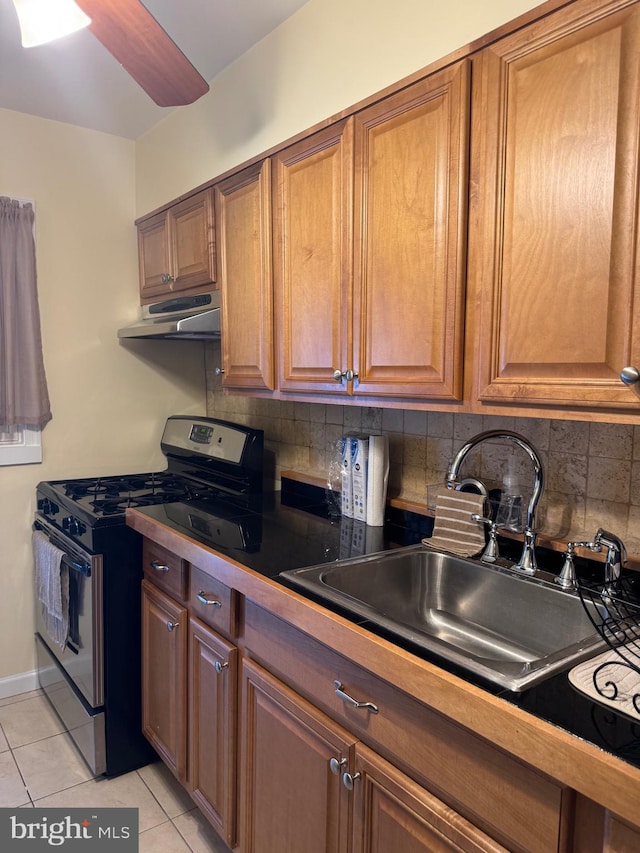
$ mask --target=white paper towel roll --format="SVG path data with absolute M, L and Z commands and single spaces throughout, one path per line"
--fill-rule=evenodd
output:
M 373 526 L 382 526 L 384 523 L 389 467 L 388 436 L 384 435 L 369 435 L 369 444 L 367 488 L 366 515 L 366 524 Z

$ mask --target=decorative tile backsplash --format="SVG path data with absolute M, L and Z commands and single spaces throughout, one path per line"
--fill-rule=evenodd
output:
M 537 528 L 545 535 L 560 540 L 591 538 L 599 526 L 619 535 L 626 545 L 629 553 L 640 557 L 640 426 L 447 413 L 281 401 L 224 395 L 210 369 L 207 405 L 208 415 L 238 421 L 264 430 L 268 472 L 278 486 L 281 471 L 289 469 L 316 475 L 338 485 L 337 449 L 340 437 L 347 431 L 382 432 L 389 435 L 390 459 L 389 494 L 423 504 L 427 503 L 427 485 L 442 482 L 450 460 L 467 439 L 487 429 L 506 429 L 520 433 L 534 445 L 544 464 L 545 486 L 539 508 Z M 491 442 L 471 451 L 464 462 L 459 476 L 477 476 L 490 486 L 500 486 L 509 454 L 514 454 L 515 470 L 521 483 L 530 487 L 533 480 L 531 461 L 513 442 L 501 445 Z

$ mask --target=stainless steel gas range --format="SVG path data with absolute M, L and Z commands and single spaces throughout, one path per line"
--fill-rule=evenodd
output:
M 211 516 L 229 520 L 228 524 L 217 525 L 218 535 L 228 536 L 233 546 L 252 547 L 257 515 L 250 510 L 261 500 L 263 472 L 263 431 L 216 419 L 173 416 L 167 420 L 160 444 L 167 459 L 167 470 L 155 473 L 43 482 L 37 486 L 37 509 L 34 525 L 61 553 L 69 583 L 67 639 L 62 648 L 47 631 L 41 603 L 36 603 L 36 640 L 39 682 L 94 774 L 117 775 L 148 763 L 155 755 L 141 732 L 140 587 L 142 576 L 141 537 L 125 525 L 126 508 L 166 504 L 188 507 L 190 501 L 209 508 Z M 232 518 L 252 517 L 254 524 L 233 523 Z

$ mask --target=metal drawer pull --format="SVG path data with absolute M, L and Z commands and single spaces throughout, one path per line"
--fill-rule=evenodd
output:
M 358 772 L 354 774 L 350 774 L 349 772 L 345 772 L 342 778 L 343 784 L 346 789 L 350 791 L 354 790 L 354 785 L 357 780 L 361 778 L 361 774 Z
M 180 626 L 178 622 L 173 622 L 169 620 L 166 624 L 167 630 L 171 632 L 172 631 L 176 628 Z
M 198 592 L 197 597 L 198 601 L 205 605 L 211 605 L 218 608 L 222 608 L 222 603 L 220 600 L 213 598 L 209 598 L 207 597 L 209 594 L 202 590 Z
M 161 572 L 167 572 L 170 570 L 168 566 L 160 563 L 155 560 L 150 561 L 150 566 L 154 569 Z
M 343 690 L 343 684 L 338 680 L 334 680 L 335 691 L 337 696 L 341 698 L 344 702 L 357 709 L 364 709 L 374 714 L 377 714 L 379 709 L 376 705 L 370 702 L 359 702 L 353 698 Z
M 334 775 L 339 776 L 343 767 L 348 763 L 346 758 L 337 759 L 339 758 L 332 757 L 329 762 L 329 766 L 331 771 Z
M 228 662 L 224 662 L 216 661 L 214 665 L 215 670 L 219 674 L 223 672 L 223 670 L 229 666 Z

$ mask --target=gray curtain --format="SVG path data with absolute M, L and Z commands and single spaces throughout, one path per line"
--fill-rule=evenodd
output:
M 0 425 L 5 427 L 26 426 L 43 428 L 52 419 L 43 360 L 37 288 L 35 246 L 33 234 L 34 211 L 32 206 L 6 197 L 0 197 Z

